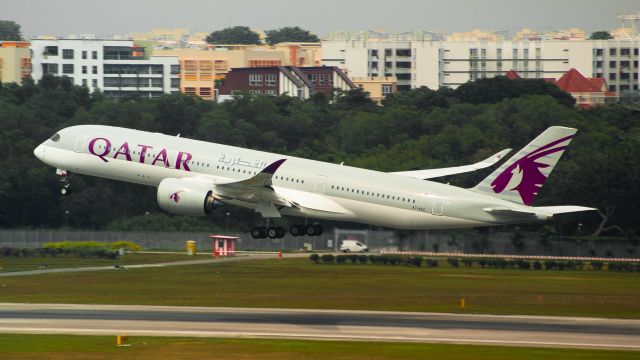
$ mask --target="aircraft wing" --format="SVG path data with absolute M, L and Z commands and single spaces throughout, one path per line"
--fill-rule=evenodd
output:
M 462 166 L 432 169 L 410 171 L 392 172 L 392 174 L 422 179 L 427 179 L 450 175 L 474 171 L 491 166 L 495 164 L 511 151 L 511 149 L 505 149 L 477 163 Z
M 334 213 L 348 213 L 349 211 L 345 209 L 337 203 L 327 197 L 320 194 L 311 193 L 288 188 L 274 187 L 271 180 L 278 169 L 287 159 L 281 159 L 272 163 L 266 167 L 259 173 L 252 177 L 244 180 L 231 182 L 219 182 L 214 184 L 215 192 L 223 202 L 226 199 L 238 200 L 257 204 L 256 208 L 256 212 L 260 212 L 264 217 L 281 217 L 278 208 L 285 207 L 293 207 L 301 209 L 305 208 Z

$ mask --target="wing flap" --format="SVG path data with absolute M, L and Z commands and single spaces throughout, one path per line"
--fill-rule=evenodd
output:
M 473 164 L 461 166 L 435 169 L 418 170 L 412 171 L 392 172 L 392 174 L 422 179 L 427 179 L 462 173 L 470 172 L 485 168 L 493 165 L 502 159 L 507 154 L 512 150 L 510 149 L 505 149 L 479 162 Z

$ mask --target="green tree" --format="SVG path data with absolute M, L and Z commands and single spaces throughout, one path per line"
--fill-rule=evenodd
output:
M 213 44 L 242 44 L 257 45 L 262 44 L 258 33 L 251 31 L 249 27 L 243 26 L 236 26 L 214 31 L 206 37 L 206 42 Z
M 611 39 L 613 38 L 609 32 L 604 30 L 598 30 L 600 31 L 595 31 L 590 35 L 589 40 L 606 40 Z
M 15 22 L 8 20 L 0 20 L 0 41 L 19 41 L 23 40 L 21 32 L 21 26 Z
M 547 95 L 552 97 L 562 104 L 569 106 L 575 106 L 575 99 L 569 94 L 563 91 L 554 84 L 541 79 L 509 79 L 503 76 L 497 76 L 490 78 L 485 78 L 465 83 L 454 90 L 453 96 L 462 102 L 466 102 L 475 104 L 486 103 L 496 103 L 504 99 L 513 98 L 529 95 Z
M 320 40 L 316 35 L 312 34 L 307 30 L 302 29 L 297 26 L 293 27 L 285 27 L 278 29 L 269 30 L 265 32 L 266 38 L 266 42 L 271 45 L 286 42 L 319 42 Z

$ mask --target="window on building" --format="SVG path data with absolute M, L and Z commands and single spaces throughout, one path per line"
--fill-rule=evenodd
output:
M 82 59 L 87 59 L 87 51 L 82 51 Z
M 92 66 L 92 73 L 94 74 L 98 74 L 98 66 Z
M 262 86 L 263 82 L 263 75 L 261 74 L 249 74 L 249 85 L 252 86 Z
M 617 90 L 617 86 L 615 85 L 609 85 L 609 91 L 614 92 L 618 91 Z
M 609 55 L 612 56 L 616 56 L 617 54 L 617 48 L 610 48 L 609 51 Z
M 396 61 L 396 68 L 400 68 L 404 69 L 411 68 L 411 62 L 402 62 L 398 61 L 397 63 Z
M 477 58 L 478 56 L 478 54 L 477 49 L 473 48 L 472 48 L 470 49 L 469 50 L 469 57 L 472 58 Z
M 604 50 L 600 48 L 599 49 L 595 49 L 595 52 L 596 56 L 602 56 L 604 52 Z
M 180 87 L 180 79 L 178 78 L 172 78 L 171 81 L 171 86 L 172 88 L 176 88 Z
M 88 85 L 87 79 L 82 79 L 82 86 L 87 87 Z
M 524 59 L 528 59 L 529 57 L 529 49 L 524 49 L 523 51 L 523 55 Z
M 152 65 L 150 66 L 151 74 L 162 74 L 164 73 L 163 66 L 161 65 Z
M 481 49 L 481 58 L 484 58 L 482 59 L 486 58 L 487 54 L 487 50 L 485 49 Z
M 392 93 L 392 85 L 390 84 L 382 84 L 381 87 L 381 92 L 382 96 L 386 96 Z
M 170 68 L 171 74 L 179 74 L 180 72 L 180 65 L 171 65 L 171 70 Z
M 151 86 L 154 87 L 158 87 L 162 88 L 164 86 L 164 82 L 162 78 L 152 78 L 151 81 Z
M 597 61 L 595 62 L 596 68 L 602 68 L 603 64 L 603 61 Z
M 93 88 L 97 88 L 98 86 L 98 80 L 96 79 L 92 79 L 92 86 Z
M 74 71 L 74 65 L 72 64 L 63 64 L 62 69 L 63 74 L 72 74 Z
M 630 74 L 625 72 L 626 73 L 622 73 L 621 71 L 620 76 L 620 80 L 629 80 L 630 78 Z
M 615 61 L 609 61 L 609 67 L 613 67 L 612 68 L 617 66 L 617 62 Z
M 392 56 L 393 52 L 393 49 L 385 49 L 385 56 L 388 57 Z
M 275 74 L 266 74 L 265 77 L 265 85 L 268 86 L 276 86 L 277 79 L 277 75 Z
M 378 55 L 378 51 L 377 49 L 368 50 L 370 51 L 370 56 L 375 57 L 379 56 Z
M 630 54 L 630 48 L 621 48 L 620 51 L 620 55 L 623 56 L 629 56 Z
M 387 61 L 389 62 L 385 62 L 385 68 L 389 69 L 392 68 L 393 68 L 393 62 Z
M 261 90 L 259 90 L 253 89 L 249 91 L 251 95 L 252 94 L 255 95 L 259 95 L 261 94 Z
M 396 56 L 403 57 L 410 57 L 411 55 L 411 49 L 396 49 Z
M 609 73 L 609 80 L 615 80 L 616 78 L 616 73 Z
M 58 47 L 56 46 L 46 46 L 44 50 L 43 55 L 48 56 L 57 56 L 58 54 Z
M 266 95 L 276 96 L 277 95 L 277 91 L 272 89 L 270 90 L 265 90 L 264 93 Z
M 82 74 L 87 74 L 87 66 L 82 66 Z
M 496 55 L 497 59 L 502 59 L 502 49 L 500 48 L 499 47 L 496 51 Z
M 411 74 L 396 74 L 396 78 L 399 80 L 411 80 Z
M 98 56 L 97 51 L 92 51 L 92 59 L 98 59 Z
M 630 61 L 620 61 L 620 67 L 624 68 L 628 68 L 630 65 Z
M 200 92 L 200 96 L 208 97 L 212 96 L 212 88 L 210 87 L 200 87 L 199 92 Z
M 186 95 L 196 95 L 196 88 L 194 87 L 185 87 L 184 91 Z
M 63 49 L 62 54 L 63 59 L 73 59 L 74 57 L 74 50 L 72 49 Z

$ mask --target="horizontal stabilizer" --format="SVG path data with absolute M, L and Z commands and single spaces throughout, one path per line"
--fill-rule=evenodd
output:
M 505 149 L 475 164 L 452 167 L 410 171 L 392 172 L 392 174 L 422 179 L 427 179 L 451 175 L 475 171 L 481 169 L 491 166 L 498 162 L 507 154 L 512 150 L 510 149 Z
M 552 215 L 559 214 L 576 212 L 591 211 L 596 211 L 599 209 L 589 207 L 577 206 L 548 206 L 546 207 L 534 207 L 535 211 L 539 213 L 546 213 Z
M 484 211 L 497 216 L 507 216 L 532 217 L 536 217 L 537 213 L 534 211 L 530 211 L 518 210 L 506 208 L 485 208 Z

